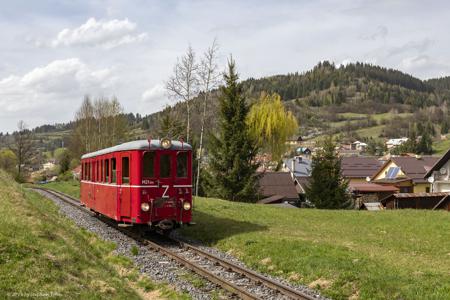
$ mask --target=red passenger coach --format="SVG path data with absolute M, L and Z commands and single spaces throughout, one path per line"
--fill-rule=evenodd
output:
M 125 224 L 142 224 L 159 228 L 166 231 L 191 221 L 192 193 L 192 147 L 188 144 L 178 141 L 164 140 L 140 140 L 126 143 L 87 154 L 82 156 L 81 202 L 87 207 L 98 213 Z

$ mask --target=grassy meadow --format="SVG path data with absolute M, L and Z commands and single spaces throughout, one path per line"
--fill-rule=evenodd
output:
M 319 290 L 325 295 L 337 299 L 450 299 L 450 214 L 444 211 L 406 210 L 374 212 L 342 210 L 289 209 L 253 204 L 237 203 L 211 198 L 196 198 L 194 205 L 194 219 L 196 226 L 182 228 L 182 234 L 201 241 L 238 257 L 251 267 L 265 273 L 283 277 L 292 282 L 304 284 Z M 64 183 L 55 183 L 51 187 L 77 196 L 75 192 Z
M 0 248 L 0 299 L 27 299 L 31 298 L 76 299 L 186 299 L 183 295 L 176 294 L 166 285 L 153 283 L 146 277 L 140 275 L 129 259 L 114 254 L 115 244 L 101 240 L 91 233 L 77 226 L 58 212 L 58 207 L 51 201 L 14 183 L 11 177 L 0 170 Z
M 335 299 L 450 299 L 450 213 L 442 211 L 424 211 L 406 210 L 377 212 L 320 210 L 308 209 L 290 209 L 251 204 L 236 203 L 215 199 L 200 198 L 195 201 L 194 220 L 198 225 L 182 229 L 183 234 L 202 241 L 237 256 L 253 268 L 319 289 L 324 294 Z

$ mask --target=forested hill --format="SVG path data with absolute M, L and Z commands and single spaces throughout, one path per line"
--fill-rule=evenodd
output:
M 443 126 L 444 131 L 450 121 L 448 117 L 447 105 L 450 101 L 450 78 L 435 79 L 424 81 L 400 71 L 363 63 L 356 63 L 337 67 L 331 63 L 325 61 L 318 64 L 312 69 L 306 72 L 271 76 L 257 79 L 251 78 L 242 81 L 242 87 L 251 103 L 258 98 L 261 92 L 275 92 L 280 94 L 286 105 L 298 119 L 302 135 L 317 135 L 327 133 L 343 133 L 358 138 L 358 130 L 365 128 L 373 128 L 373 131 L 363 132 L 363 136 L 378 137 L 394 137 L 408 134 L 411 122 L 433 123 L 437 134 Z M 168 124 L 170 118 L 182 120 L 185 113 L 185 106 L 181 102 L 172 108 L 159 113 L 153 114 L 144 118 L 146 127 L 156 135 L 165 133 L 160 128 L 161 120 Z M 208 105 L 209 123 L 207 128 L 214 129 L 216 119 L 217 103 L 217 92 Z M 193 131 L 197 130 L 200 123 L 200 111 L 201 97 L 192 101 L 193 110 L 192 116 Z M 397 114 L 397 123 L 392 121 Z
M 350 64 L 338 68 L 334 65 L 326 61 L 317 65 L 311 70 L 304 73 L 296 73 L 284 75 L 278 75 L 257 79 L 251 78 L 243 82 L 244 86 L 249 90 L 262 91 L 262 90 L 276 92 L 281 95 L 283 99 L 287 100 L 301 98 L 309 96 L 312 92 L 329 89 L 334 86 L 348 86 L 352 84 L 363 84 L 372 81 L 398 86 L 420 92 L 433 92 L 434 86 L 410 75 L 400 71 L 362 63 Z
M 434 135 L 437 140 L 440 132 L 445 134 L 450 124 L 450 119 L 447 106 L 450 102 L 450 77 L 426 80 L 422 80 L 400 71 L 363 63 L 354 63 L 337 67 L 332 63 L 325 61 L 318 64 L 312 69 L 305 72 L 271 76 L 257 79 L 249 78 L 242 81 L 242 87 L 250 102 L 255 101 L 262 92 L 280 94 L 287 107 L 297 117 L 301 130 L 299 134 L 313 137 L 324 134 L 343 134 L 351 139 L 382 138 L 405 136 L 409 134 L 412 125 L 419 123 L 428 124 L 428 128 L 434 128 Z M 160 112 L 143 117 L 130 113 L 126 115 L 130 128 L 129 139 L 173 135 L 174 139 L 182 131 L 186 116 L 186 107 L 184 103 L 179 103 Z M 55 125 L 44 125 L 36 128 L 35 132 L 40 134 L 44 143 L 46 133 L 50 136 L 52 144 L 61 144 L 58 132 L 69 135 L 74 123 Z M 195 137 L 200 128 L 202 96 L 191 100 L 191 127 Z M 213 133 L 217 120 L 218 94 L 216 90 L 208 104 L 207 127 Z M 118 99 L 123 102 L 127 99 Z M 0 145 L 2 140 L 0 133 Z

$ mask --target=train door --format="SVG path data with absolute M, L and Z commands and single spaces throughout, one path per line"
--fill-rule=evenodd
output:
M 88 195 L 89 193 L 89 207 L 93 209 L 95 209 L 95 203 L 94 199 L 95 195 L 95 186 L 94 184 L 95 180 L 94 176 L 95 174 L 94 172 L 95 168 L 94 161 L 90 161 L 89 166 L 89 173 L 90 179 L 89 190 Z
M 176 205 L 175 192 L 173 187 L 175 167 L 175 160 L 174 151 L 163 151 L 157 151 L 157 168 L 159 169 L 158 176 L 159 176 L 157 192 L 157 196 L 154 203 L 154 210 L 155 216 L 162 219 L 167 218 L 172 218 L 176 217 L 177 210 Z
M 130 157 L 127 153 L 127 155 L 122 155 L 121 157 L 120 180 L 119 194 L 120 198 L 120 211 L 122 217 L 131 217 L 131 199 L 130 176 Z

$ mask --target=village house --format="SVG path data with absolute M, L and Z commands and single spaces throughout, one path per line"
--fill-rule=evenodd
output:
M 368 178 L 371 178 L 380 168 L 383 164 L 383 162 L 374 157 L 366 157 L 361 156 L 357 157 L 343 157 L 341 161 L 341 170 L 343 177 L 349 181 L 349 184 L 358 183 L 366 183 Z
M 352 143 L 351 144 L 350 146 L 351 150 L 357 150 L 363 152 L 365 152 L 368 145 L 369 144 L 363 143 L 365 142 L 356 141 Z
M 435 163 L 425 176 L 425 177 L 431 185 L 431 192 L 443 192 L 450 193 L 450 148 L 440 160 Z
M 424 178 L 427 173 L 439 159 L 438 157 L 426 156 L 417 156 L 413 157 L 409 156 L 393 156 L 371 177 L 371 182 L 383 185 L 390 185 L 399 188 L 400 193 L 429 193 L 431 190 L 431 184 Z
M 300 145 L 303 141 L 303 140 L 302 136 L 297 136 L 299 137 L 290 138 L 292 139 L 287 140 L 287 144 L 292 145 Z
M 382 185 L 370 182 L 370 178 L 380 169 L 383 164 L 383 162 L 374 157 L 343 157 L 341 161 L 341 168 L 342 176 L 349 182 L 349 191 L 355 201 L 356 207 L 361 207 L 364 203 L 373 202 L 377 202 L 389 195 L 399 191 L 399 189 L 392 185 Z
M 386 146 L 388 150 L 389 150 L 406 142 L 408 139 L 407 137 L 404 137 L 400 138 L 396 138 L 390 139 L 386 142 Z
M 291 176 L 293 180 L 301 202 L 304 202 L 306 199 L 306 187 L 309 183 L 312 167 L 312 160 L 306 157 L 302 156 L 296 156 L 296 157 L 285 159 L 282 170 L 286 172 L 290 172 Z
M 299 201 L 299 195 L 295 185 L 294 181 L 290 172 L 266 172 L 261 175 L 259 182 L 259 190 L 260 200 L 256 203 L 263 204 L 278 204 L 285 203 L 294 204 Z

